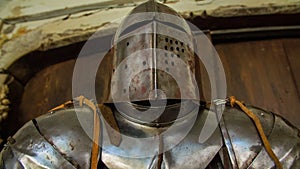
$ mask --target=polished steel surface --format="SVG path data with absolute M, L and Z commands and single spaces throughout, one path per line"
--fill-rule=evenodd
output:
M 299 131 L 295 128 L 289 125 L 285 120 L 278 116 L 275 116 L 274 124 L 271 129 L 270 133 L 268 137 L 269 140 L 272 148 L 274 152 L 277 156 L 281 162 L 284 168 L 295 168 L 295 169 L 300 167 L 300 144 Z M 270 168 L 274 167 L 274 164 L 266 152 L 265 149 L 262 149 L 254 160 L 250 167 L 255 168 Z
M 32 121 L 31 121 L 26 124 L 15 134 L 13 138 L 16 141 L 7 144 L 3 150 L 1 154 L 2 158 L 2 164 L 1 168 L 13 169 L 18 168 L 30 169 L 31 168 L 46 168 L 44 169 L 62 168 L 75 169 L 76 167 L 70 163 L 66 157 L 62 154 L 47 140 L 40 134 L 35 126 Z M 48 127 L 51 128 L 51 126 Z
M 36 121 L 40 132 L 46 140 L 50 143 L 73 165 L 77 167 L 84 168 L 90 168 L 90 160 L 92 145 L 92 141 L 85 132 L 92 133 L 93 126 L 90 129 L 90 131 L 84 130 L 80 124 L 84 121 L 88 123 L 93 124 L 93 112 L 87 107 L 82 108 L 76 108 L 74 113 L 74 109 L 68 109 L 60 111 L 54 112 L 51 114 L 47 114 L 40 118 L 37 118 Z M 85 119 L 79 122 L 79 118 L 84 117 Z M 80 113 L 83 116 L 79 116 Z
M 155 105 L 143 105 L 132 103 L 121 103 L 117 104 L 119 113 L 126 118 L 137 123 L 138 123 L 150 126 L 156 126 L 156 127 L 169 125 L 177 121 L 184 119 L 187 115 L 196 110 L 198 110 L 197 105 L 192 101 L 188 100 L 184 100 L 180 103 L 169 104 L 165 106 L 167 107 L 163 107 L 163 105 L 159 106 L 159 104 Z M 149 119 L 154 119 L 150 122 Z M 163 112 L 161 110 L 164 108 Z
M 116 80 L 112 80 L 112 89 L 111 94 L 115 102 L 135 101 L 160 99 L 164 98 L 156 90 L 161 90 L 165 93 L 165 98 L 172 99 L 192 99 L 199 100 L 194 79 L 195 65 L 192 41 L 192 36 L 191 31 L 185 20 L 173 10 L 163 4 L 153 1 L 148 1 L 132 10 L 131 14 L 125 18 L 123 22 L 118 29 L 114 41 L 114 55 L 113 70 L 116 71 L 114 75 Z M 173 78 L 175 74 L 185 79 L 185 88 L 178 87 L 178 80 Z M 182 62 L 186 65 L 181 67 L 179 62 Z M 150 99 L 153 90 L 154 94 Z
M 237 163 L 238 168 L 247 168 L 252 161 L 256 156 L 259 151 L 263 148 L 260 138 L 253 123 L 247 115 L 239 110 L 234 108 L 230 109 L 226 109 L 223 116 L 224 122 L 227 130 L 229 134 L 229 140 L 231 140 L 231 144 L 233 149 L 233 154 L 229 154 L 236 157 Z M 272 119 L 273 117 L 268 114 L 262 111 L 260 112 L 265 114 L 265 118 L 262 124 L 264 128 L 265 133 L 268 134 L 270 129 L 273 123 Z M 257 110 L 253 112 L 257 113 Z
M 169 145 L 170 142 L 175 142 L 178 140 L 174 140 L 186 126 L 190 122 L 188 118 L 198 118 L 189 133 L 179 143 L 163 154 L 162 168 L 168 169 L 175 168 L 187 168 L 192 169 L 205 168 L 219 151 L 222 146 L 222 138 L 219 130 L 217 128 L 216 130 L 209 140 L 201 144 L 198 142 L 198 138 L 207 116 L 208 111 L 202 109 L 197 115 L 197 117 L 193 116 L 189 116 L 178 124 L 177 129 L 178 132 L 171 136 L 162 136 L 165 147 Z M 134 154 L 139 151 L 147 151 L 152 152 L 152 155 L 148 157 L 138 158 L 139 157 L 134 158 L 126 157 L 123 149 L 122 148 L 122 142 L 119 148 L 111 145 L 104 147 L 104 151 L 102 155 L 102 158 L 105 164 L 110 168 L 118 169 L 138 167 L 139 168 L 149 168 L 153 169 L 157 167 L 159 142 L 151 143 L 150 142 L 148 147 L 143 147 L 143 145 L 138 142 L 131 142 L 133 143 L 126 145 L 131 148 L 127 149 L 126 155 L 130 154 Z M 145 138 L 155 136 L 159 132 L 166 130 L 167 126 L 158 128 L 140 124 L 123 117 L 119 114 L 115 114 L 120 127 L 121 133 L 128 136 L 139 138 Z M 156 144 L 155 149 L 151 149 L 152 145 L 150 144 Z
M 227 149 L 229 159 L 231 164 L 230 163 L 230 167 L 232 167 L 234 169 L 238 168 L 237 164 L 237 160 L 234 152 L 233 147 L 231 140 L 229 136 L 229 132 L 225 124 L 225 121 L 223 117 L 221 117 L 219 121 L 219 125 L 223 138 L 224 144 Z M 217 113 L 218 114 L 223 113 L 226 107 L 226 100 L 222 101 L 223 100 L 218 100 L 214 102 L 215 108 L 216 106 L 215 110 Z
M 82 118 L 88 123 L 92 123 L 89 114 L 93 112 L 86 108 L 76 108 L 76 112 L 72 107 L 64 110 L 61 110 L 46 114 L 36 119 L 35 126 L 32 121 L 28 123 L 13 137 L 16 141 L 14 144 L 8 144 L 2 154 L 2 159 L 4 162 L 4 166 L 18 165 L 22 168 L 38 167 L 53 168 L 89 168 L 91 145 L 91 141 L 83 131 L 75 113 L 83 114 Z M 213 136 L 206 142 L 202 144 L 198 143 L 199 130 L 202 127 L 207 115 L 208 111 L 204 111 L 200 113 L 188 116 L 176 126 L 180 135 L 180 130 L 186 127 L 190 123 L 188 119 L 197 117 L 197 121 L 187 136 L 175 147 L 164 153 L 163 158 L 163 168 L 197 168 L 207 166 L 222 146 L 222 139 L 219 130 L 216 130 Z M 158 143 L 153 143 L 157 145 L 157 149 L 149 149 L 149 147 L 143 147 L 131 142 L 127 146 L 133 147 L 127 150 L 126 154 L 134 153 L 140 151 L 149 151 L 154 152 L 152 156 L 140 158 L 130 158 L 122 156 L 124 152 L 121 145 L 126 143 L 122 142 L 119 147 L 104 142 L 102 157 L 103 162 L 110 168 L 133 168 L 133 166 L 141 168 L 155 168 L 157 161 Z M 122 134 L 127 136 L 143 138 L 155 135 L 161 130 L 165 130 L 169 127 L 162 127 L 160 128 L 147 126 L 136 123 L 125 118 L 115 111 L 118 123 Z M 176 135 L 164 137 L 164 142 L 173 142 Z
M 43 115 L 35 120 L 29 122 L 17 132 L 7 144 L 1 154 L 2 163 L 2 167 L 11 168 L 30 168 L 34 167 L 55 168 L 89 168 L 91 148 L 91 140 L 83 130 L 77 118 L 81 118 L 86 123 L 92 125 L 92 110 L 83 107 L 75 109 L 71 108 L 60 110 L 53 113 Z M 214 113 L 211 111 L 205 110 L 201 110 L 196 114 L 191 114 L 186 116 L 176 124 L 177 130 L 173 135 L 162 136 L 165 148 L 172 142 L 179 141 L 174 139 L 190 121 L 187 119 L 197 118 L 195 123 L 187 135 L 174 146 L 163 153 L 163 157 L 162 168 L 204 168 L 210 164 L 223 145 L 221 130 L 217 128 L 213 135 L 204 143 L 198 143 L 199 134 L 206 120 L 208 113 Z M 265 151 L 260 139 L 251 120 L 241 111 L 235 108 L 226 107 L 224 115 L 224 121 L 239 168 L 270 168 L 274 167 L 274 163 Z M 271 113 L 252 107 L 247 107 L 260 117 L 265 132 L 269 139 L 274 151 L 281 161 L 285 168 L 299 168 L 300 142 L 298 130 L 288 124 L 281 118 Z M 128 142 L 123 138 L 121 144 L 117 147 L 111 144 L 107 138 L 103 143 L 102 161 L 110 168 L 120 169 L 137 167 L 140 168 L 156 168 L 157 166 L 159 147 L 159 142 L 149 142 L 148 147 L 138 142 Z M 112 107 L 122 135 L 137 138 L 145 138 L 158 135 L 156 133 L 162 133 L 170 126 L 164 126 L 158 127 L 141 124 L 124 117 Z M 151 155 L 143 157 L 133 157 L 135 153 L 146 151 Z M 108 136 L 104 129 L 104 137 Z M 80 116 L 75 115 L 77 110 Z
M 248 116 L 243 112 L 235 108 L 227 108 L 224 113 L 223 116 L 226 128 L 229 134 L 229 139 L 231 143 L 233 150 L 231 156 L 235 156 L 237 162 L 238 168 L 274 168 L 274 163 L 273 161 L 266 152 L 254 124 Z M 299 147 L 300 143 L 300 139 L 298 134 L 298 130 L 292 126 L 288 125 L 283 119 L 276 115 L 266 111 L 254 107 L 248 106 L 248 108 L 258 116 L 262 124 L 265 133 L 268 138 L 272 148 L 275 153 L 285 168 L 298 168 L 294 166 L 299 166 L 299 159 L 300 151 Z M 229 153 L 232 151 L 228 151 Z

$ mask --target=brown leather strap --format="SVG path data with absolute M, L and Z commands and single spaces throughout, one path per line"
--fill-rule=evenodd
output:
M 93 110 L 94 127 L 93 134 L 93 142 L 91 158 L 91 167 L 92 169 L 96 169 L 97 168 L 99 152 L 99 142 L 101 134 L 101 123 L 100 118 L 97 112 L 97 107 L 94 103 L 83 96 L 79 96 L 74 99 L 74 100 L 78 101 L 80 107 L 81 106 L 85 105 L 87 106 Z M 98 104 L 98 106 L 104 118 L 107 123 L 105 123 L 111 144 L 118 146 L 120 145 L 122 139 L 121 136 L 120 131 L 113 113 L 111 109 L 107 106 L 103 104 Z M 63 109 L 71 105 L 73 105 L 73 101 L 67 101 L 67 102 L 56 107 L 50 110 L 49 112 L 52 112 L 61 109 Z
M 84 103 L 86 105 L 93 110 L 94 118 L 94 123 L 93 138 L 93 142 L 91 158 L 91 169 L 97 169 L 98 162 L 99 150 L 99 143 L 101 131 L 100 126 L 100 120 L 99 116 L 97 112 L 97 108 L 95 104 L 91 101 L 82 96 L 80 96 L 77 98 L 79 102 L 80 107 L 81 105 L 82 107 Z
M 230 103 L 232 107 L 236 104 L 237 105 L 252 119 L 256 127 L 264 145 L 267 152 L 271 158 L 272 158 L 276 165 L 278 169 L 283 169 L 282 165 L 277 157 L 271 148 L 271 146 L 263 130 L 263 128 L 258 117 L 251 111 L 243 105 L 240 101 L 236 100 L 234 96 L 231 96 L 229 99 Z

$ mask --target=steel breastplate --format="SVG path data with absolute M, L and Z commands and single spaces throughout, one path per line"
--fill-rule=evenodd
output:
M 186 117 L 189 118 L 196 118 L 195 122 L 191 129 L 188 133 L 180 142 L 170 149 L 163 153 L 163 157 L 162 168 L 168 169 L 173 168 L 184 168 L 195 169 L 204 168 L 208 165 L 218 152 L 223 145 L 222 140 L 221 134 L 219 128 L 217 128 L 211 137 L 206 142 L 201 144 L 198 142 L 201 129 L 203 127 L 208 111 L 206 110 L 202 110 L 194 116 Z M 118 169 L 131 168 L 150 168 L 152 169 L 157 168 L 158 158 L 158 152 L 159 142 L 155 143 L 157 148 L 153 150 L 150 150 L 149 147 L 144 147 L 144 144 L 140 144 L 137 142 L 131 144 L 129 143 L 123 143 L 124 139 L 121 143 L 120 147 L 116 147 L 112 145 L 106 147 L 104 144 L 104 150 L 102 153 L 102 159 L 106 165 L 110 168 Z M 152 135 L 163 129 L 154 127 L 143 125 L 133 122 L 128 119 L 123 117 L 121 114 L 115 113 L 116 118 L 123 134 L 137 137 L 139 136 L 144 138 Z M 127 147 L 121 144 L 129 144 L 128 147 L 132 146 L 132 149 L 126 149 L 126 151 L 132 151 L 128 154 L 141 151 L 151 151 L 154 152 L 147 157 L 139 158 L 132 158 L 119 155 L 124 153 L 117 153 L 125 150 L 121 147 Z M 182 120 L 178 125 L 178 131 L 180 132 L 189 121 L 187 120 Z M 171 138 L 165 138 L 166 142 Z
M 45 168 L 90 168 L 90 163 L 92 142 L 83 129 L 73 108 L 67 108 L 69 109 L 59 110 L 51 114 L 47 114 L 27 123 L 13 136 L 14 142 L 8 143 L 6 147 L 2 152 L 2 168 L 36 168 L 40 167 Z M 198 143 L 199 128 L 202 126 L 202 122 L 205 118 L 207 111 L 203 111 L 201 116 L 197 116 L 196 122 L 189 132 L 180 143 L 164 153 L 163 158 L 162 168 L 205 168 L 222 146 L 222 139 L 219 130 L 216 130 L 211 139 L 202 145 Z M 105 145 L 105 141 L 103 142 L 102 161 L 110 168 L 157 168 L 157 153 L 154 153 L 152 156 L 140 158 L 133 158 L 120 156 L 118 152 L 122 152 L 122 142 L 120 147 L 109 145 Z M 124 125 L 128 127 L 122 129 L 123 134 L 131 135 L 138 133 L 146 137 L 158 131 L 156 127 L 144 126 L 143 130 L 140 125 L 129 121 L 116 112 L 116 119 L 120 126 Z M 92 122 L 92 111 L 86 107 L 81 108 L 77 108 L 77 112 L 84 114 L 87 122 Z M 133 151 L 143 150 L 148 149 L 132 143 Z M 179 127 L 184 126 L 186 122 L 183 120 Z M 107 135 L 104 127 L 104 137 Z
M 92 141 L 83 129 L 73 108 L 67 108 L 51 114 L 47 114 L 27 123 L 13 137 L 14 142 L 10 141 L 2 152 L 1 157 L 2 168 L 31 168 L 35 167 L 52 168 L 90 168 L 90 162 Z M 198 112 L 196 120 L 188 134 L 173 147 L 165 152 L 163 156 L 162 168 L 204 168 L 209 164 L 219 151 L 222 145 L 230 151 L 234 153 L 234 160 L 227 161 L 232 164 L 233 168 L 271 168 L 275 165 L 264 149 L 256 130 L 252 122 L 244 113 L 237 109 L 226 107 L 223 117 L 229 136 L 228 138 L 223 137 L 218 127 L 211 137 L 204 143 L 198 143 L 199 135 L 209 111 L 203 109 Z M 299 168 L 300 162 L 299 158 L 300 154 L 300 140 L 298 134 L 298 130 L 287 123 L 280 117 L 268 112 L 252 107 L 247 107 L 251 110 L 259 117 L 273 149 L 285 168 Z M 142 146 L 134 143 L 127 145 L 132 147 L 131 151 L 147 151 L 154 152 L 147 157 L 139 158 L 132 158 L 120 155 L 124 150 L 121 145 L 127 142 L 121 143 L 119 147 L 110 144 L 104 140 L 103 144 L 102 159 L 105 164 L 110 168 L 156 168 L 158 160 L 158 149 L 149 150 L 149 147 Z M 115 116 L 123 134 L 130 136 L 141 136 L 145 138 L 157 133 L 160 128 L 143 125 L 131 121 L 115 111 Z M 76 109 L 82 114 L 87 123 L 92 122 L 93 112 L 86 107 Z M 223 143 L 223 139 L 229 139 L 231 147 Z M 179 129 L 187 123 L 183 120 L 178 125 Z M 107 135 L 104 127 L 104 137 Z

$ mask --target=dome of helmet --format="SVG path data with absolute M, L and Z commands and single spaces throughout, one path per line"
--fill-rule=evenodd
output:
M 176 12 L 176 11 L 169 7 L 161 3 L 157 2 L 154 0 L 150 0 L 148 1 L 143 3 L 134 8 L 123 20 L 118 29 L 115 35 L 115 41 L 116 41 L 123 35 L 132 31 L 134 31 L 134 27 L 135 29 L 155 20 L 159 22 L 162 22 L 167 25 L 185 32 L 189 35 L 191 36 L 191 31 L 189 26 L 183 17 Z

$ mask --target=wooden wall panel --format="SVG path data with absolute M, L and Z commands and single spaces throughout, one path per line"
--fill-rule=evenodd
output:
M 293 77 L 295 82 L 297 86 L 298 91 L 298 95 L 300 95 L 300 39 L 285 39 L 283 40 L 282 41 L 283 45 L 289 62 Z
M 300 101 L 297 86 L 293 75 L 299 74 L 299 57 L 295 56 L 300 54 L 300 50 L 296 51 L 293 49 L 298 47 L 296 46 L 298 41 L 277 39 L 275 40 L 265 40 L 245 42 L 225 43 L 215 45 L 223 64 L 225 70 L 227 82 L 227 88 L 228 96 L 234 95 L 239 99 L 246 102 L 248 104 L 254 105 L 281 115 L 300 129 Z M 297 77 L 297 81 L 299 87 L 299 78 Z M 290 61 L 293 66 L 290 67 Z M 288 47 L 289 52 L 286 51 Z M 285 54 L 288 53 L 289 57 Z

